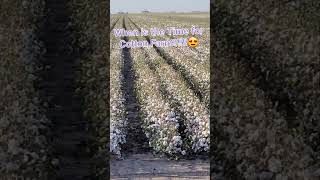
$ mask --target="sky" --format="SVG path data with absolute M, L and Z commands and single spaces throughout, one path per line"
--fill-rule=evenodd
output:
M 137 13 L 146 10 L 154 12 L 167 12 L 172 11 L 181 12 L 202 11 L 204 11 L 209 12 L 210 2 L 210 0 L 111 0 L 110 5 L 112 15 L 114 13 L 120 12 Z

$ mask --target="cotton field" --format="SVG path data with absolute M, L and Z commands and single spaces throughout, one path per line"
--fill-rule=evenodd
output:
M 209 14 L 200 14 L 194 21 L 190 13 L 191 19 L 183 19 L 175 15 L 155 13 L 147 16 L 141 14 L 119 15 L 112 15 L 110 22 L 110 50 L 111 54 L 110 65 L 110 98 L 111 115 L 110 130 L 110 151 L 118 157 L 121 157 L 126 148 L 131 147 L 127 143 L 139 145 L 147 143 L 150 151 L 166 155 L 170 157 L 184 157 L 192 155 L 209 154 L 210 139 L 209 118 L 209 106 L 210 72 L 209 55 L 210 43 Z M 155 36 L 155 29 L 176 29 L 181 28 L 190 29 L 195 26 L 203 30 L 202 35 L 195 35 L 199 40 L 199 45 L 193 49 L 185 44 L 164 47 L 160 47 L 155 45 L 126 48 L 121 47 L 121 41 L 148 42 L 152 40 L 165 41 L 176 39 L 187 39 L 193 35 L 180 34 L 175 36 L 171 33 L 164 33 L 160 36 Z M 133 32 L 153 29 L 153 34 L 133 36 L 119 36 L 119 29 Z M 138 134 L 131 131 L 133 127 L 141 130 Z M 137 136 L 134 142 L 128 139 L 133 136 Z M 145 136 L 144 140 L 140 140 L 139 136 Z M 137 107 L 132 110 L 132 106 Z

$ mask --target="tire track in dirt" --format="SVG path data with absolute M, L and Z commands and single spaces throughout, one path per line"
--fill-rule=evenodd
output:
M 127 113 L 127 120 L 130 125 L 128 126 L 126 142 L 121 149 L 125 150 L 125 154 L 131 153 L 131 154 L 147 152 L 150 150 L 147 138 L 144 133 L 141 126 L 141 120 L 139 116 L 139 105 L 134 90 L 135 74 L 133 68 L 132 62 L 132 58 L 130 52 L 130 48 L 122 48 L 122 56 L 124 64 L 122 71 L 123 77 L 124 77 L 122 89 L 124 93 L 126 101 L 125 102 L 125 106 Z M 127 31 L 126 22 L 126 17 L 124 16 L 122 20 L 122 27 Z M 124 36 L 122 40 L 128 41 L 128 37 Z
M 56 175 L 55 179 L 60 180 L 83 180 L 90 179 L 91 174 L 90 170 L 92 165 L 88 151 L 87 151 L 90 138 L 91 137 L 87 130 L 88 123 L 82 117 L 81 99 L 74 93 L 77 87 L 76 80 L 77 72 L 79 71 L 78 52 L 74 51 L 76 45 L 73 42 L 75 31 L 70 27 L 71 15 L 71 11 L 68 7 L 70 1 L 60 1 L 46 0 L 46 20 L 42 38 L 47 50 L 44 55 L 43 64 L 46 68 L 41 72 L 42 80 L 38 85 L 44 101 L 48 101 L 48 107 L 46 110 L 47 117 L 53 122 L 52 133 L 53 159 L 52 158 L 53 170 Z

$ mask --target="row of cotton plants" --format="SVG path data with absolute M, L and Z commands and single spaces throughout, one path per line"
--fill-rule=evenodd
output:
M 186 17 L 189 15 L 185 14 L 184 13 L 183 17 L 178 15 L 179 16 L 171 15 L 167 15 L 151 14 L 149 17 L 154 20 L 157 21 L 164 21 L 168 23 L 169 24 L 173 24 L 173 25 L 177 23 L 190 24 L 195 24 L 200 25 L 204 27 L 210 27 L 210 15 L 209 13 L 207 14 L 203 14 L 203 17 L 199 19 L 193 15 L 190 14 L 188 14 L 192 16 Z M 145 17 L 143 16 L 137 16 L 140 17 Z
M 121 50 L 119 48 L 115 48 L 111 53 L 110 60 L 110 152 L 115 153 L 119 158 L 121 155 L 121 144 L 124 144 L 126 141 L 126 131 L 125 131 L 127 124 L 126 113 L 124 104 L 125 100 L 124 96 L 121 89 L 122 85 L 123 76 L 121 72 L 122 66 L 123 66 L 123 62 L 121 54 Z
M 166 100 L 160 90 L 160 85 L 158 79 L 154 75 L 152 71 L 145 62 L 145 57 L 141 49 L 132 49 L 131 51 L 133 59 L 133 64 L 134 70 L 137 76 L 136 83 L 136 90 L 138 99 L 141 109 L 142 114 L 143 128 L 149 141 L 150 146 L 157 152 L 163 152 L 168 154 L 173 155 L 185 154 L 185 150 L 182 149 L 182 139 L 178 131 L 179 125 L 179 114 L 175 112 L 175 110 L 171 108 L 169 103 Z
M 114 19 L 115 19 L 113 23 L 116 23 L 113 28 L 114 29 L 110 29 L 110 51 L 111 53 L 114 49 L 114 48 L 118 47 L 119 40 L 120 40 L 119 38 L 114 36 L 114 34 L 113 30 L 115 29 L 122 28 L 121 17 L 120 20 L 116 20 L 119 18 L 114 17 Z M 111 26 L 114 24 L 110 24 Z
M 110 16 L 110 28 L 113 28 L 112 27 L 117 20 L 117 17 Z M 109 29 L 111 30 L 113 29 Z
M 199 89 L 201 93 L 203 96 L 204 101 L 208 106 L 209 104 L 210 82 L 210 73 L 209 64 L 205 64 L 199 63 L 193 58 L 189 56 L 184 56 L 180 53 L 174 48 L 173 49 L 172 47 L 163 49 L 163 50 L 172 57 L 172 61 L 181 71 L 185 72 L 187 80 L 188 79 L 195 87 L 193 88 Z M 139 27 L 146 28 L 150 28 L 150 26 L 144 26 L 142 22 L 137 26 L 142 25 Z M 187 47 L 182 47 L 186 50 L 183 51 L 189 51 Z M 159 37 L 159 39 L 164 39 L 164 37 Z
M 51 122 L 46 116 L 45 110 L 43 106 L 47 103 L 40 95 L 40 89 L 38 85 L 43 66 L 40 60 L 43 56 L 45 49 L 42 42 L 39 38 L 38 32 L 44 23 L 42 20 L 45 13 L 45 1 L 41 0 L 33 0 L 31 1 L 1 1 L 0 6 L 0 97 L 1 101 L 0 106 L 0 180 L 6 180 L 27 179 L 31 180 L 39 179 L 43 180 L 56 179 L 49 170 L 52 165 L 52 146 L 50 146 Z
M 186 128 L 185 131 L 186 135 L 191 142 L 190 145 L 193 151 L 194 152 L 209 151 L 210 140 L 209 133 L 209 111 L 205 105 L 197 98 L 193 92 L 187 85 L 179 73 L 178 73 L 169 65 L 165 61 L 165 60 L 158 55 L 155 50 L 150 48 L 151 49 L 146 49 L 150 58 L 149 59 L 145 59 L 147 63 L 153 64 L 155 68 L 155 72 L 161 84 L 160 86 L 164 88 L 168 93 L 166 98 L 171 101 L 173 105 L 177 105 L 177 109 L 182 113 L 182 117 L 184 124 Z
M 186 57 L 183 57 L 179 56 L 173 48 L 168 48 L 164 50 L 172 57 L 172 59 L 173 63 L 177 65 L 180 70 L 186 72 L 186 78 L 192 82 L 196 88 L 199 88 L 203 97 L 204 101 L 208 106 L 209 104 L 210 84 L 210 69 L 204 65 L 195 63 L 190 59 Z

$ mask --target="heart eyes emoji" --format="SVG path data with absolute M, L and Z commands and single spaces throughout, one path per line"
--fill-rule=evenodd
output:
M 188 40 L 188 44 L 189 46 L 194 48 L 195 47 L 197 46 L 199 42 L 197 38 L 193 37 L 190 37 Z

